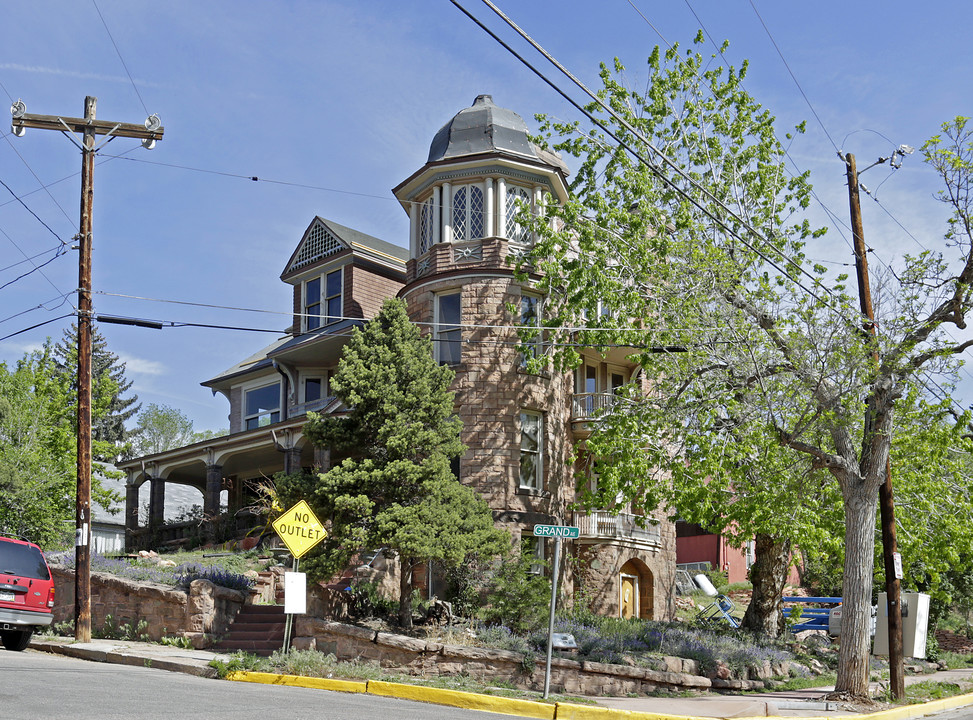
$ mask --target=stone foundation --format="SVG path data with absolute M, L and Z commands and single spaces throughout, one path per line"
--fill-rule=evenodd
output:
M 163 636 L 185 636 L 192 640 L 194 647 L 201 648 L 209 646 L 225 633 L 247 599 L 244 593 L 215 585 L 207 580 L 198 579 L 192 582 L 188 590 L 155 583 L 138 582 L 103 573 L 92 572 L 91 576 L 90 599 L 92 629 L 104 628 L 109 614 L 115 627 L 129 623 L 134 629 L 142 620 L 147 624 L 143 633 L 156 642 Z M 73 570 L 58 566 L 51 566 L 55 587 L 55 605 L 53 612 L 55 623 L 74 620 L 75 575 Z

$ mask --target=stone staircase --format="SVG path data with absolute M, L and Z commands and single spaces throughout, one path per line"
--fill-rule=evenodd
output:
M 256 582 L 256 595 L 264 602 L 272 601 L 277 604 L 250 604 L 244 605 L 230 627 L 226 636 L 211 649 L 224 652 L 233 652 L 242 651 L 261 656 L 269 656 L 283 647 L 285 623 L 283 588 L 277 577 L 280 573 L 262 572 Z
M 222 652 L 233 652 L 242 651 L 261 656 L 269 656 L 275 651 L 281 650 L 283 646 L 285 623 L 284 607 L 280 605 L 245 605 L 232 624 L 227 635 L 211 649 Z

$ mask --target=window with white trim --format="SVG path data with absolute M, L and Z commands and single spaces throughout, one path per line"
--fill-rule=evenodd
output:
M 434 197 L 431 197 L 421 204 L 419 217 L 418 240 L 418 254 L 421 255 L 428 251 L 433 245 L 434 235 L 435 210 Z
M 542 298 L 538 295 L 527 293 L 521 294 L 519 325 L 523 328 L 541 328 Z M 522 330 L 520 338 L 522 346 L 521 350 L 520 365 L 525 366 L 529 360 L 540 357 L 543 353 L 543 332 L 539 330 Z
M 505 222 L 504 235 L 513 243 L 523 243 L 527 237 L 526 229 L 517 222 L 517 215 L 520 209 L 519 205 L 523 204 L 528 208 L 532 206 L 530 193 L 527 189 L 509 184 L 506 188 L 506 196 L 503 200 L 505 204 Z
M 520 462 L 519 487 L 524 490 L 539 491 L 543 490 L 544 421 L 544 416 L 540 413 L 526 410 L 520 412 Z
M 546 567 L 546 545 L 543 538 L 534 536 L 524 537 L 522 545 L 522 552 L 531 557 L 535 560 L 529 568 L 528 572 L 533 575 L 543 575 Z
M 304 304 L 303 308 L 304 320 L 303 324 L 305 331 L 312 331 L 324 325 L 336 322 L 342 318 L 342 269 L 340 268 L 324 275 L 311 278 L 304 283 Z
M 330 381 L 331 371 L 321 371 L 316 374 L 310 375 L 302 375 L 301 382 L 301 403 L 310 403 L 327 398 L 330 394 Z
M 453 188 L 452 207 L 452 233 L 454 242 L 460 242 L 476 240 L 483 237 L 484 219 L 484 204 L 482 187 L 478 185 L 460 185 Z
M 279 422 L 280 418 L 280 383 L 276 382 L 262 387 L 246 390 L 244 394 L 244 426 L 248 430 Z
M 452 365 L 460 363 L 462 359 L 461 297 L 461 292 L 436 294 L 434 326 L 435 330 L 435 343 L 436 359 L 439 363 Z

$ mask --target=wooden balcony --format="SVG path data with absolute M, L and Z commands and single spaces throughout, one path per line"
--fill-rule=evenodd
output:
M 580 539 L 627 541 L 657 547 L 661 544 L 661 533 L 658 525 L 647 519 L 644 528 L 637 523 L 643 517 L 628 513 L 619 513 L 614 515 L 604 511 L 596 511 L 588 513 L 575 512 L 573 517 L 574 525 L 580 529 Z

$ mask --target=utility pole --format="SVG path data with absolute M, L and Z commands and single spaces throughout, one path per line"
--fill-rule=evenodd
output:
M 16 136 L 23 136 L 27 128 L 55 130 L 76 135 L 80 137 L 81 143 L 74 142 L 82 150 L 81 192 L 79 232 L 77 236 L 79 255 L 77 366 L 77 481 L 75 545 L 76 549 L 75 590 L 75 639 L 81 642 L 91 642 L 90 588 L 91 490 L 91 470 L 92 300 L 91 275 L 93 174 L 97 135 L 140 138 L 146 148 L 151 149 L 164 132 L 157 115 L 152 115 L 142 125 L 96 121 L 96 97 L 87 96 L 85 101 L 83 118 L 27 114 L 21 100 L 11 106 L 12 120 L 11 132 Z
M 879 491 L 887 603 L 890 676 L 890 688 L 893 699 L 905 698 L 902 618 L 900 581 L 896 569 L 897 544 L 890 460 L 887 460 L 885 480 Z M 854 155 L 850 153 L 844 157 L 846 164 L 852 225 L 861 311 L 868 319 L 867 330 L 873 339 L 876 334 L 861 213 L 858 174 Z M 877 348 L 874 353 L 874 359 L 877 367 L 879 358 Z

